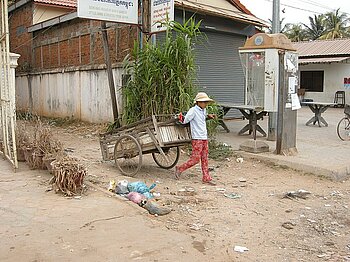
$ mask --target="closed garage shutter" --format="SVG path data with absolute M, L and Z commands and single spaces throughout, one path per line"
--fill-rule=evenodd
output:
M 239 55 L 238 48 L 243 46 L 246 40 L 245 36 L 219 33 L 217 32 L 204 32 L 207 39 L 196 45 L 196 63 L 198 66 L 198 83 L 200 90 L 206 92 L 218 102 L 229 103 L 235 103 L 244 104 L 244 75 Z M 241 117 L 241 114 L 236 110 L 231 110 L 225 117 Z

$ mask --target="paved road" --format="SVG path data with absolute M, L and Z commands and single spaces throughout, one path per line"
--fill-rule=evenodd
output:
M 297 126 L 297 144 L 298 154 L 295 156 L 281 156 L 273 153 L 276 147 L 276 142 L 272 141 L 268 141 L 258 133 L 258 140 L 265 142 L 269 145 L 270 149 L 269 153 L 252 154 L 242 153 L 247 156 L 253 156 L 265 160 L 289 166 L 303 171 L 325 176 L 336 179 L 344 179 L 350 177 L 350 141 L 342 141 L 337 137 L 336 128 L 338 121 L 344 116 L 342 108 L 329 108 L 323 115 L 329 126 L 327 127 L 315 125 L 306 126 L 305 123 L 314 115 L 308 107 L 303 107 L 298 111 Z M 249 135 L 238 136 L 238 131 L 248 122 L 245 120 L 230 120 L 225 122 L 231 131 L 227 133 L 221 128 L 218 135 L 219 140 L 227 143 L 233 147 L 233 149 L 238 150 L 240 144 L 250 139 Z M 267 131 L 268 119 L 266 116 L 263 121 L 258 122 Z

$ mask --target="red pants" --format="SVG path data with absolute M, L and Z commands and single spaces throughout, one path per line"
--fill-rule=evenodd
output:
M 193 166 L 201 161 L 201 165 L 203 176 L 202 181 L 207 182 L 212 180 L 212 178 L 209 174 L 208 163 L 208 140 L 192 140 L 192 153 L 190 159 L 185 163 L 177 167 L 177 170 L 181 173 L 189 168 Z

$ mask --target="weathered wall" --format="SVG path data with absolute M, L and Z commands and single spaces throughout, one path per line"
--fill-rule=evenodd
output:
M 67 13 L 71 12 L 72 9 L 68 8 L 60 7 L 56 7 L 47 5 L 35 4 L 33 15 L 33 24 L 39 23 L 58 16 L 63 15 Z
M 27 27 L 32 26 L 33 11 L 33 7 L 31 3 L 24 6 L 9 14 L 9 21 L 10 43 L 10 51 L 14 53 L 20 54 L 20 57 L 18 61 L 19 66 L 15 71 L 25 71 L 30 69 L 31 65 L 31 58 L 32 60 L 31 54 L 32 34 L 27 32 Z
M 102 40 L 101 22 L 99 21 L 78 18 L 28 33 L 27 29 L 31 27 L 39 19 L 43 19 L 47 15 L 52 16 L 60 13 L 60 8 L 49 8 L 54 13 L 47 11 L 41 9 L 45 7 L 35 6 L 30 2 L 11 12 L 9 17 L 11 51 L 20 54 L 19 65 L 16 71 L 24 73 L 37 73 L 47 69 L 62 68 L 74 66 L 87 66 L 104 64 L 104 56 Z M 108 34 L 110 57 L 112 63 L 121 62 L 127 54 L 129 54 L 138 35 L 138 29 L 136 25 L 129 25 L 114 23 L 108 23 Z M 61 12 L 66 12 L 70 9 L 61 8 Z
M 84 121 L 97 123 L 111 121 L 113 120 L 113 114 L 109 88 L 107 74 L 105 69 L 93 69 L 89 70 L 51 71 L 44 73 L 18 76 L 16 79 L 16 94 L 17 110 L 22 111 L 29 111 L 42 116 L 55 117 L 71 117 Z M 121 97 L 120 90 L 122 75 L 122 68 L 118 67 L 113 69 L 119 108 L 119 112 L 121 112 Z
M 344 89 L 344 77 L 350 78 L 350 64 L 342 63 L 333 63 L 331 64 L 312 64 L 308 65 L 300 66 L 300 71 L 324 70 L 324 92 L 306 92 L 305 98 L 310 98 L 315 101 L 326 102 L 334 102 L 334 96 L 336 91 L 345 91 L 346 97 L 346 103 L 350 104 L 350 90 Z
M 47 69 L 68 67 L 69 66 L 78 66 L 97 65 L 104 64 L 104 57 L 101 28 L 101 22 L 84 19 L 75 19 L 49 28 L 34 32 L 32 48 L 33 55 L 32 62 L 32 72 L 37 72 Z M 113 24 L 108 30 L 109 48 L 110 58 L 112 63 L 121 62 L 130 51 L 134 42 L 137 38 L 137 27 L 128 25 Z

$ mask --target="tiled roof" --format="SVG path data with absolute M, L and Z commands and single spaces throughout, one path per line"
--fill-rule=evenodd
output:
M 76 8 L 77 6 L 77 0 L 34 0 L 34 2 L 39 3 L 51 5 L 65 6 L 67 7 Z
M 299 57 L 322 56 L 350 56 L 350 38 L 345 39 L 323 40 L 319 40 L 304 42 L 298 42 L 292 43 L 297 50 Z

